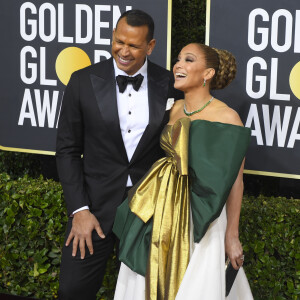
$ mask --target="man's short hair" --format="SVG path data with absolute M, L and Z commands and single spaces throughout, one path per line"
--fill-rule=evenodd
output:
M 127 24 L 134 27 L 145 26 L 145 25 L 148 27 L 147 42 L 149 42 L 153 39 L 154 33 L 154 22 L 151 16 L 145 12 L 140 10 L 130 10 L 125 12 L 120 16 L 120 17 L 116 25 L 116 29 L 117 27 L 119 22 L 122 18 L 126 18 L 126 20 Z

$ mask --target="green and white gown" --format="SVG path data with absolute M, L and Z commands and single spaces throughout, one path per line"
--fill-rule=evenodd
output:
M 167 156 L 157 161 L 139 183 L 130 190 L 129 196 L 118 209 L 113 230 L 120 240 L 120 251 L 119 256 L 121 263 L 114 300 L 141 300 L 146 299 L 157 300 L 194 300 L 198 299 L 218 300 L 225 299 L 225 250 L 224 243 L 227 220 L 226 215 L 226 201 L 232 186 L 236 178 L 249 143 L 250 132 L 248 128 L 227 124 L 202 120 L 191 121 L 187 118 L 181 118 L 173 125 L 167 125 L 161 134 L 161 145 Z M 253 299 L 243 268 L 241 267 L 227 300 L 244 300 Z

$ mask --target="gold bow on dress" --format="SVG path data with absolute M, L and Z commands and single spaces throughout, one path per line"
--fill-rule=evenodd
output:
M 165 149 L 168 156 L 157 161 L 143 179 L 133 194 L 129 204 L 130 210 L 146 223 L 153 216 L 153 226 L 149 257 L 146 278 L 146 300 L 171 300 L 175 298 L 189 262 L 190 241 L 189 216 L 190 202 L 188 188 L 188 149 L 190 120 L 187 118 L 182 118 L 173 125 L 167 125 L 168 134 L 162 135 L 162 139 L 169 139 L 169 142 L 162 140 L 162 145 Z

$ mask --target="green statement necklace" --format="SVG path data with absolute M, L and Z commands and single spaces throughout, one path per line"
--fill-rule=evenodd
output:
M 203 109 L 211 103 L 214 98 L 213 95 L 210 100 L 206 103 L 199 109 L 191 112 L 188 112 L 186 109 L 185 102 L 184 105 L 184 111 L 185 115 L 190 116 L 191 116 L 202 111 Z

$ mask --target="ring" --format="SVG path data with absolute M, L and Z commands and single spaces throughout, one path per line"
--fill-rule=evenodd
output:
M 243 255 L 239 258 L 243 261 L 244 261 L 244 257 L 246 256 Z

